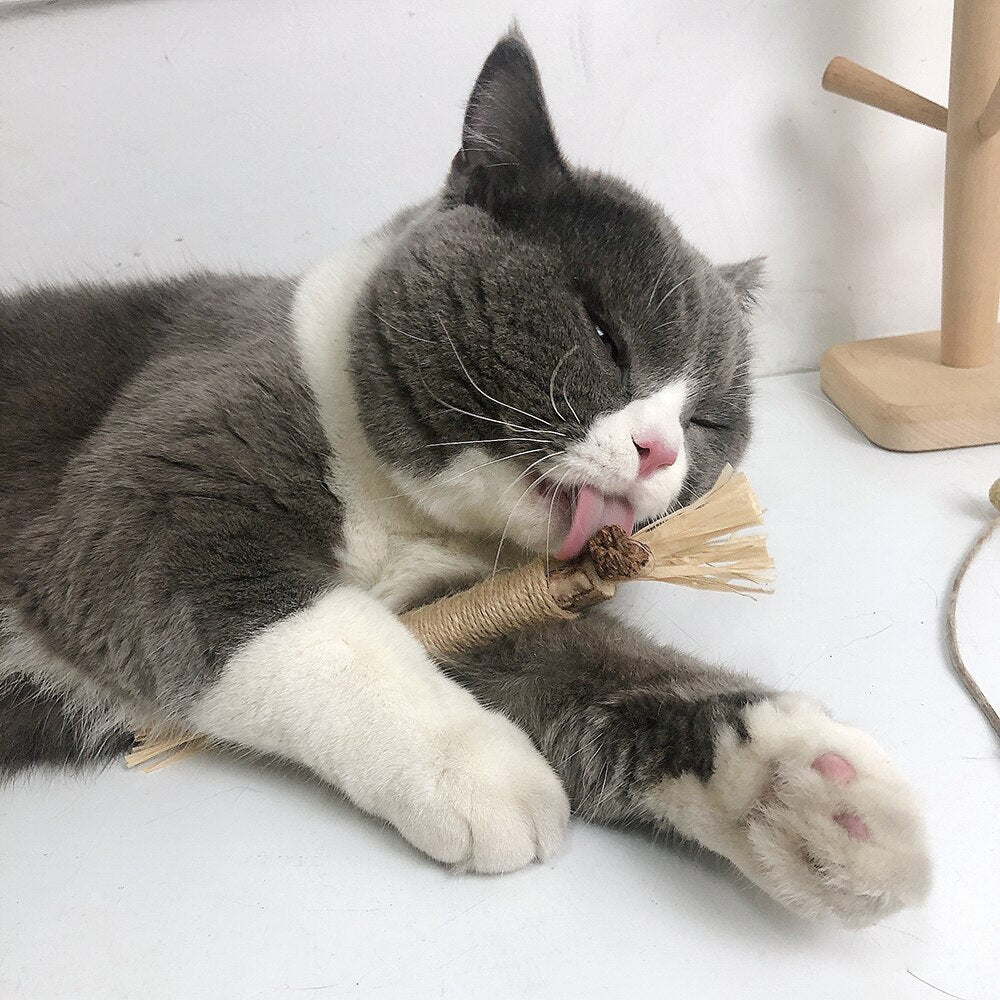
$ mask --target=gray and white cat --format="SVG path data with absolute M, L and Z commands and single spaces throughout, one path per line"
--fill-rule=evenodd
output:
M 921 824 L 907 787 L 870 738 L 830 720 L 818 706 L 660 647 L 602 613 L 528 630 L 469 655 L 435 663 L 400 623 L 396 614 L 537 550 L 572 557 L 599 525 L 640 523 L 697 494 L 743 452 L 749 432 L 748 327 L 759 266 L 715 267 L 685 242 L 663 212 L 616 179 L 570 167 L 559 154 L 532 56 L 516 31 L 499 42 L 482 69 L 468 104 L 461 144 L 441 192 L 299 281 L 200 275 L 154 283 L 24 291 L 0 302 L 0 770 L 104 758 L 125 748 L 133 722 L 177 723 L 224 742 L 304 764 L 434 858 L 480 872 L 507 872 L 557 851 L 571 810 L 588 819 L 670 829 L 729 858 L 744 874 L 796 912 L 861 925 L 924 898 L 929 878 Z

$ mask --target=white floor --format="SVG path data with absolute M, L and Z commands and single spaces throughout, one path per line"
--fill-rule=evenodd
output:
M 637 834 L 573 825 L 566 848 L 552 863 L 502 878 L 458 876 L 425 861 L 388 830 L 354 812 L 323 787 L 293 773 L 204 755 L 149 776 L 115 767 L 98 776 L 36 775 L 0 790 L 0 996 L 8 1000 L 159 1000 L 295 997 L 457 998 L 682 996 L 759 998 L 996 998 L 1000 993 L 1000 768 L 996 741 L 953 679 L 942 648 L 942 608 L 953 569 L 989 513 L 986 490 L 1000 472 L 1000 447 L 913 456 L 887 454 L 866 443 L 821 397 L 814 374 L 761 382 L 757 442 L 746 466 L 766 506 L 779 577 L 778 595 L 758 601 L 692 594 L 657 584 L 633 585 L 619 606 L 671 641 L 817 696 L 838 716 L 874 732 L 918 787 L 926 806 L 937 871 L 930 903 L 861 933 L 802 924 L 710 858 L 679 855 Z M 969 577 L 959 625 L 969 664 L 1000 703 L 1000 538 Z

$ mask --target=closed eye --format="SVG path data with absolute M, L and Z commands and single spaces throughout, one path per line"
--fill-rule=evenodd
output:
M 609 331 L 597 320 L 591 317 L 595 334 L 613 362 L 620 370 L 624 372 L 627 362 L 626 354 L 624 345 L 618 337 Z
M 710 430 L 732 430 L 731 423 L 721 417 L 713 415 L 704 415 L 699 413 L 695 413 L 689 418 L 689 423 L 695 426 Z
M 725 431 L 732 430 L 731 426 L 724 421 L 714 417 L 703 417 L 696 413 L 689 422 L 695 425 L 695 427 L 703 427 L 707 430 L 712 431 Z

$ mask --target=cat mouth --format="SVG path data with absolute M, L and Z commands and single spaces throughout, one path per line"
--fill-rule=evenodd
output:
M 602 527 L 616 525 L 631 535 L 635 525 L 635 512 L 631 503 L 623 497 L 605 494 L 594 487 L 587 484 L 570 488 L 565 488 L 547 481 L 537 486 L 537 491 L 549 504 L 551 509 L 559 509 L 569 522 L 569 527 L 554 554 L 556 558 L 564 560 L 572 559 L 579 555 L 592 535 Z

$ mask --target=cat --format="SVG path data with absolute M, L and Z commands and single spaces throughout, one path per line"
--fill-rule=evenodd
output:
M 631 529 L 702 493 L 726 463 L 738 463 L 750 435 L 750 326 L 761 279 L 759 260 L 719 268 L 690 246 L 662 210 L 617 179 L 569 166 L 558 148 L 532 52 L 514 28 L 489 54 L 467 103 L 459 150 L 438 193 L 299 280 L 202 274 L 144 283 L 31 289 L 4 295 L 0 318 L 0 771 L 107 759 L 127 748 L 134 724 L 177 724 L 221 742 L 303 764 L 437 861 L 480 873 L 508 872 L 557 852 L 570 816 L 667 830 L 715 851 L 795 913 L 862 926 L 924 898 L 930 877 L 921 819 L 909 788 L 869 737 L 831 720 L 817 704 L 659 646 L 605 612 L 531 628 L 468 654 L 432 660 L 396 614 L 539 552 L 570 559 L 604 523 Z

